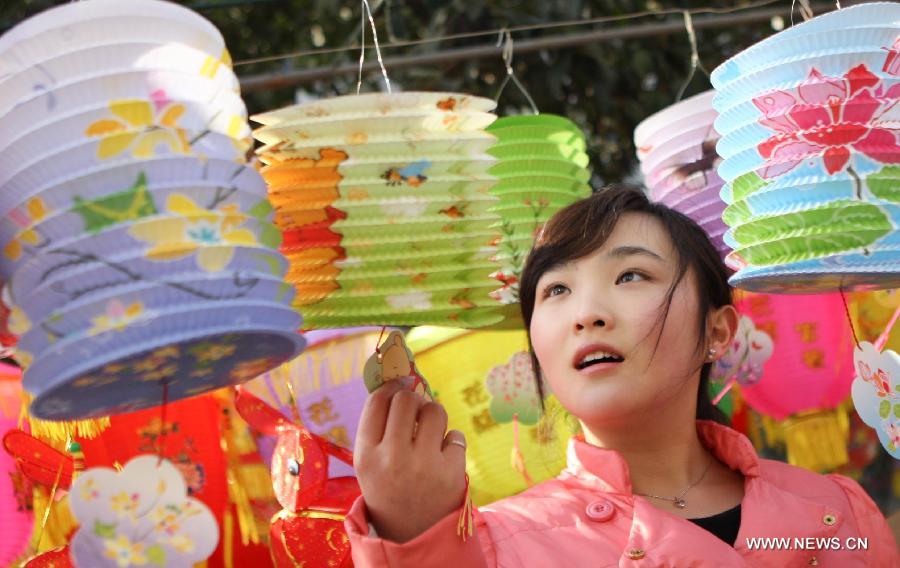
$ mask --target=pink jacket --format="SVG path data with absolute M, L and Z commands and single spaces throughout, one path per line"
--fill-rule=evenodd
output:
M 481 508 L 476 513 L 476 534 L 464 542 L 455 534 L 459 512 L 452 513 L 411 542 L 399 544 L 369 536 L 364 499 L 358 498 L 345 521 L 356 567 L 439 567 L 462 568 L 491 567 L 689 567 L 789 567 L 815 565 L 826 567 L 900 567 L 896 543 L 880 510 L 855 481 L 839 475 L 820 475 L 776 461 L 760 459 L 748 439 L 730 428 L 702 420 L 697 426 L 703 442 L 721 461 L 746 476 L 740 531 L 734 548 L 689 521 L 656 508 L 642 497 L 633 495 L 626 463 L 617 452 L 596 447 L 574 437 L 569 444 L 567 467 L 558 477 L 535 486 L 525 492 Z M 789 540 L 761 549 L 747 543 L 751 537 L 782 537 Z M 856 537 L 867 538 L 867 550 L 849 550 L 857 544 Z

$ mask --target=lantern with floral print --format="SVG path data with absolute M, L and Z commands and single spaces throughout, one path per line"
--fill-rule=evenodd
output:
M 290 306 L 292 291 L 282 280 L 288 265 L 277 249 L 281 236 L 272 223 L 264 182 L 245 156 L 252 144 L 247 116 L 221 35 L 211 23 L 181 5 L 155 0 L 94 0 L 57 7 L 19 24 L 0 38 L 0 64 L 4 77 L 0 111 L 0 276 L 7 283 L 12 313 L 10 328 L 19 337 L 15 356 L 26 368 L 23 385 L 34 398 L 30 411 L 38 418 L 64 420 L 102 416 L 135 410 L 245 381 L 290 359 L 302 349 L 299 315 Z
M 467 330 L 426 326 L 413 329 L 408 336 L 408 346 L 414 352 L 417 369 L 427 380 L 436 398 L 448 411 L 448 427 L 464 432 L 467 443 L 466 464 L 470 482 L 469 489 L 474 504 L 483 505 L 520 492 L 532 485 L 556 476 L 565 465 L 566 444 L 573 429 L 563 410 L 551 395 L 543 401 L 543 412 L 527 349 L 527 339 L 521 330 Z
M 774 344 L 770 358 L 764 362 L 762 375 L 755 384 L 741 384 L 741 396 L 752 409 L 778 421 L 786 444 L 788 461 L 815 470 L 831 470 L 847 461 L 847 416 L 839 407 L 848 397 L 854 376 L 852 336 L 840 294 L 792 296 L 786 295 L 768 295 L 739 292 L 736 303 L 739 310 L 753 321 L 756 329 L 765 333 Z
M 292 263 L 287 278 L 296 287 L 295 307 L 302 309 L 309 328 L 384 325 L 450 324 L 465 327 L 478 327 L 502 321 L 497 302 L 489 295 L 498 285 L 489 275 L 497 268 L 491 259 L 498 215 L 491 210 L 499 200 L 489 192 L 497 179 L 488 172 L 498 160 L 485 152 L 496 140 L 483 130 L 496 119 L 492 100 L 452 93 L 406 92 L 402 93 L 353 95 L 309 102 L 252 117 L 264 125 L 253 133 L 264 145 L 259 151 L 277 224 L 284 233 L 283 250 Z
M 726 260 L 737 271 L 731 283 L 749 290 L 798 293 L 844 289 L 894 288 L 900 285 L 900 158 L 900 73 L 896 64 L 896 50 L 900 42 L 900 4 L 872 3 L 831 12 L 768 38 L 725 63 L 711 76 L 717 93 L 713 103 L 720 115 L 715 124 L 722 137 L 716 148 L 724 160 L 717 171 L 726 182 L 721 195 L 728 205 L 722 217 L 730 228 L 723 238 L 733 250 Z
M 713 91 L 707 91 L 663 109 L 640 123 L 635 130 L 634 137 L 637 153 L 651 199 L 662 203 L 692 218 L 702 227 L 723 257 L 730 251 L 721 238 L 727 229 L 721 218 L 725 205 L 719 195 L 724 181 L 715 173 L 719 160 L 715 148 L 719 137 L 713 125 L 717 113 L 712 107 Z
M 518 283 L 525 260 L 537 234 L 553 214 L 567 205 L 590 194 L 588 160 L 584 135 L 574 123 L 563 117 L 545 114 L 502 117 L 488 127 L 486 131 L 497 137 L 497 143 L 487 150 L 500 161 L 488 171 L 499 179 L 490 191 L 500 199 L 492 209 L 501 216 L 499 247 L 495 260 L 501 267 L 493 276 L 503 285 L 491 295 L 503 304 L 518 304 Z M 517 313 L 510 321 L 520 328 L 521 320 Z

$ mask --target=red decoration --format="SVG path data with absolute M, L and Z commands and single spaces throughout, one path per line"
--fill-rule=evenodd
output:
M 242 388 L 238 386 L 235 405 L 239 413 L 251 426 L 264 433 L 277 432 L 278 441 L 272 460 L 273 485 L 279 502 L 285 509 L 274 518 L 270 528 L 271 548 L 276 565 L 287 567 L 297 566 L 300 560 L 314 566 L 331 566 L 343 568 L 352 566 L 349 542 L 343 526 L 343 520 L 360 491 L 355 477 L 350 476 L 334 478 L 328 478 L 328 455 L 332 456 L 352 466 L 352 452 L 312 433 L 301 424 L 294 423 Z

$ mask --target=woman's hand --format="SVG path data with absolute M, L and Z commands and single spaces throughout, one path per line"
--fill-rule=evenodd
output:
M 465 442 L 462 432 L 452 430 L 445 435 L 448 415 L 440 404 L 426 401 L 420 394 L 406 390 L 401 380 L 391 380 L 370 395 L 361 414 L 354 453 L 354 465 L 371 522 L 381 538 L 400 543 L 413 539 L 463 504 L 465 492 Z

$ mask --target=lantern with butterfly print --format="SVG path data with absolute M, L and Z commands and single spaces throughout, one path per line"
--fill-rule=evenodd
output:
M 718 115 L 711 105 L 715 91 L 707 91 L 668 107 L 644 120 L 635 129 L 634 138 L 641 167 L 651 199 L 662 203 L 690 217 L 704 229 L 723 258 L 730 250 L 721 239 L 726 229 L 721 217 L 725 205 L 719 196 L 723 181 L 715 172 L 719 159 L 715 149 L 719 136 L 712 124 Z

